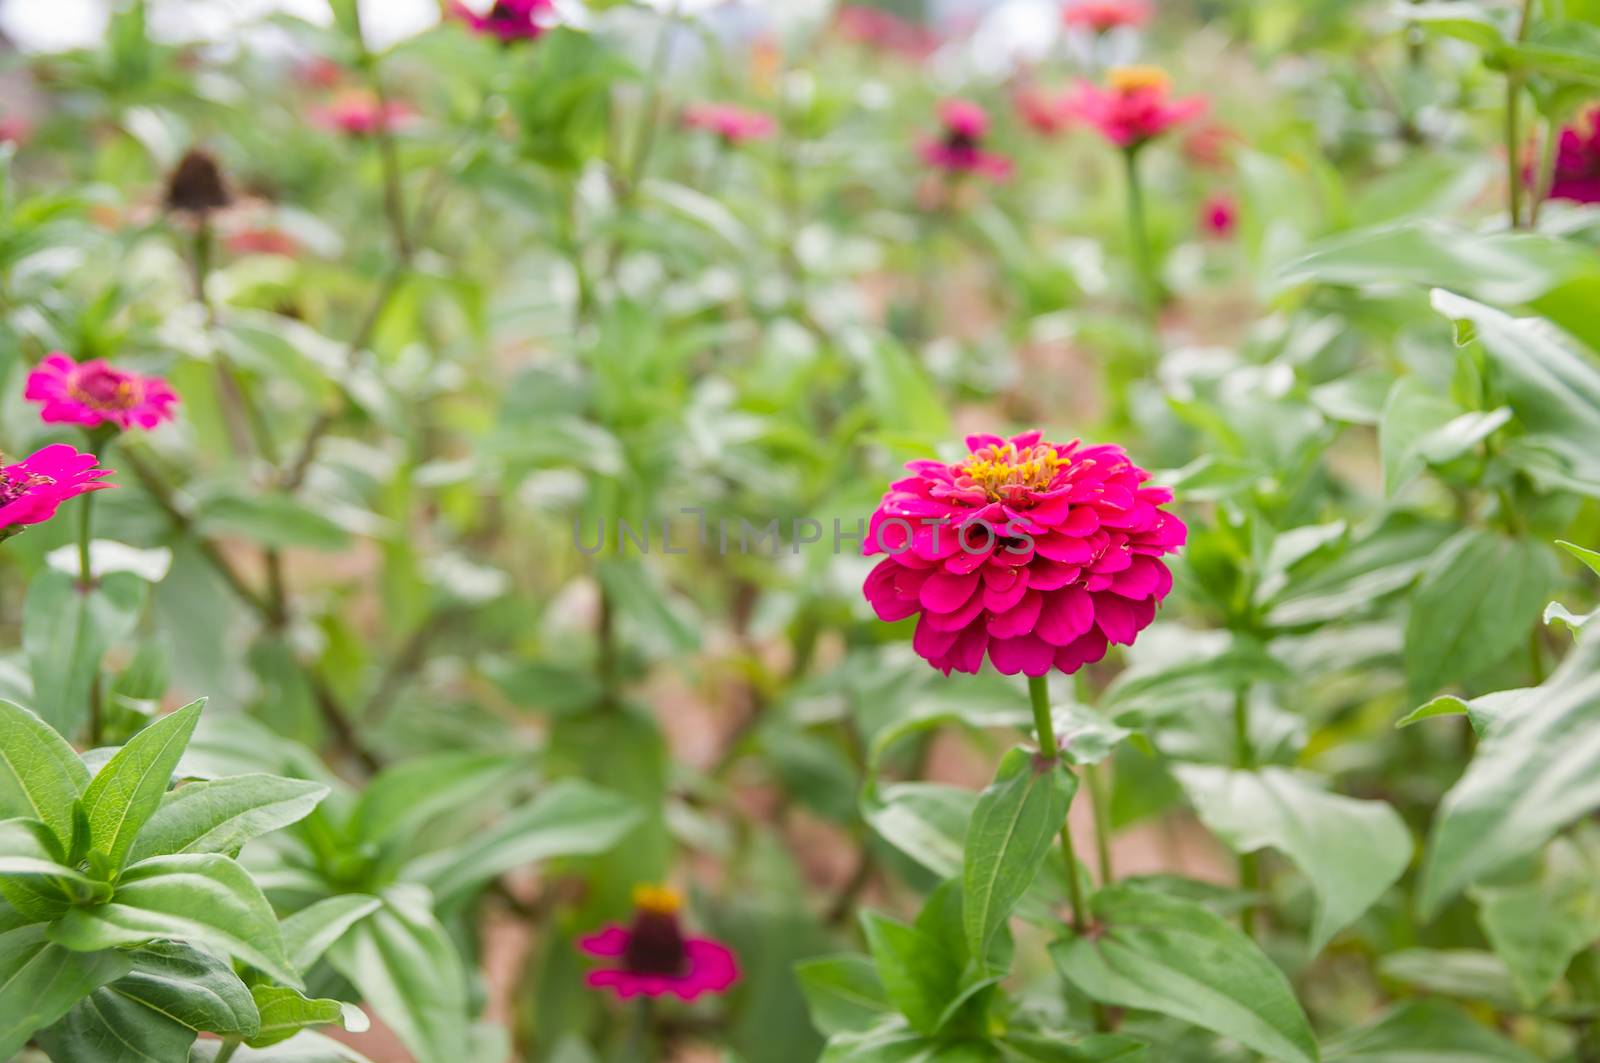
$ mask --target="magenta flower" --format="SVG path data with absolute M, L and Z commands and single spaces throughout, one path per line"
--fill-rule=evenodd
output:
M 770 116 L 729 104 L 700 103 L 687 106 L 683 111 L 682 120 L 685 127 L 712 132 L 731 145 L 747 141 L 765 139 L 776 131 L 776 123 Z
M 1179 125 L 1202 115 L 1207 110 L 1207 101 L 1199 97 L 1173 99 L 1170 94 L 1170 81 L 1162 70 L 1148 66 L 1115 68 L 1108 76 L 1109 88 L 1103 89 L 1087 82 L 1080 83 L 1071 109 L 1114 144 L 1123 148 L 1135 148 Z
M 1018 90 L 1015 97 L 1017 109 L 1024 122 L 1041 135 L 1054 136 L 1067 130 L 1076 120 L 1071 96 L 1063 91 L 1046 89 L 1038 86 L 1028 85 Z
M 1104 33 L 1120 27 L 1138 27 L 1148 22 L 1153 14 L 1150 4 L 1142 0 L 1077 0 L 1069 4 L 1062 12 L 1063 20 L 1069 27 L 1086 28 L 1098 33 Z
M 1210 236 L 1220 239 L 1230 238 L 1236 230 L 1238 221 L 1238 206 L 1232 196 L 1224 192 L 1218 192 L 1207 198 L 1202 205 L 1200 218 L 1203 231 Z
M 867 577 L 863 592 L 879 618 L 889 623 L 918 615 L 912 647 L 941 672 L 978 673 L 986 655 L 1001 673 L 1043 676 L 1054 668 L 1069 674 L 1104 657 L 1109 643 L 1131 645 L 1173 586 L 1171 574 L 1159 558 L 1184 544 L 1188 529 L 1178 517 L 1160 508 L 1172 500 L 1170 489 L 1141 486 L 1151 475 L 1133 463 L 1120 447 L 1046 443 L 1034 430 L 1008 439 L 986 434 L 966 437 L 970 455 L 957 464 L 928 460 L 909 463 L 910 476 L 893 482 L 871 519 L 864 555 L 888 554 Z
M 927 139 L 920 146 L 920 152 L 925 162 L 946 172 L 983 174 L 997 180 L 1005 180 L 1012 171 L 1011 159 L 983 150 L 982 143 L 989 131 L 989 117 L 981 106 L 963 99 L 951 99 L 942 103 L 938 110 L 944 134 L 938 139 Z
M 52 518 L 61 503 L 84 493 L 117 486 L 100 481 L 113 471 L 96 467 L 97 459 L 93 454 L 82 453 L 67 444 L 55 444 L 41 449 L 20 462 L 0 467 L 0 539 L 8 538 L 23 530 L 24 526 L 41 523 Z
M 314 123 L 331 131 L 357 137 L 370 136 L 385 130 L 393 131 L 416 113 L 412 108 L 403 102 L 393 101 L 384 104 L 372 93 L 361 90 L 348 90 L 337 95 L 329 104 L 311 109 L 308 114 Z
M 42 404 L 41 417 L 44 422 L 74 424 L 92 429 L 109 423 L 123 430 L 137 427 L 149 430 L 174 417 L 171 407 L 178 402 L 178 397 L 165 380 L 120 370 L 98 358 L 79 364 L 63 352 L 52 352 L 27 377 L 24 399 Z
M 454 5 L 455 14 L 468 24 L 475 33 L 496 37 L 504 43 L 536 40 L 553 24 L 554 8 L 552 0 L 496 0 L 485 13 L 479 14 L 459 2 Z
M 1583 204 L 1600 203 L 1600 107 L 1596 107 L 1574 124 L 1564 128 L 1561 132 L 1551 186 L 1547 198 L 1567 200 Z
M 641 887 L 635 891 L 635 916 L 628 926 L 613 925 L 580 940 L 580 948 L 589 955 L 620 961 L 615 965 L 589 972 L 585 982 L 592 988 L 613 991 L 624 1001 L 638 995 L 657 997 L 671 994 L 689 1002 L 705 994 L 725 992 L 740 977 L 736 957 L 725 945 L 710 939 L 684 937 L 679 919 L 681 900 L 675 891 L 660 887 Z

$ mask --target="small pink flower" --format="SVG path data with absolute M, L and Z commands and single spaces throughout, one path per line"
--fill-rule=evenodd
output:
M 1024 87 L 1017 92 L 1015 99 L 1018 112 L 1025 122 L 1038 133 L 1045 136 L 1058 135 L 1070 127 L 1075 120 L 1071 97 L 1065 92 L 1030 85 Z
M 1076 0 L 1062 10 L 1063 20 L 1069 27 L 1086 28 L 1098 33 L 1104 33 L 1120 27 L 1139 27 L 1148 22 L 1154 13 L 1147 0 Z
M 10 143 L 22 146 L 29 140 L 32 134 L 32 125 L 23 115 L 0 115 L 0 144 Z
M 453 11 L 476 33 L 495 37 L 507 44 L 519 41 L 531 41 L 540 37 L 553 23 L 555 13 L 552 0 L 497 0 L 481 15 L 460 3 L 453 4 Z
M 1012 173 L 1012 161 L 1006 157 L 983 150 L 981 145 L 989 130 L 988 114 L 978 105 L 968 100 L 950 99 L 941 104 L 939 112 L 944 132 L 940 139 L 924 139 L 919 148 L 922 158 L 930 165 L 949 172 L 982 174 L 997 180 L 1005 180 Z
M 1124 148 L 1135 148 L 1176 126 L 1198 117 L 1207 110 L 1207 101 L 1199 97 L 1173 99 L 1170 94 L 1170 81 L 1161 69 L 1145 66 L 1115 68 L 1109 75 L 1109 88 L 1103 89 L 1087 82 L 1080 83 L 1071 109 L 1114 144 Z
M 681 119 L 686 127 L 712 132 L 731 145 L 747 141 L 765 139 L 776 131 L 776 123 L 769 115 L 728 104 L 700 103 L 686 106 Z
M 680 899 L 673 890 L 656 887 L 642 887 L 635 892 L 635 916 L 628 926 L 613 925 L 580 940 L 580 948 L 590 955 L 620 962 L 588 973 L 586 982 L 591 988 L 613 991 L 624 1001 L 638 995 L 657 997 L 671 994 L 690 1002 L 705 994 L 726 992 L 740 977 L 736 957 L 725 945 L 710 939 L 684 937 L 679 919 Z
M 52 352 L 27 377 L 24 398 L 42 404 L 41 419 L 48 423 L 76 424 L 89 428 L 110 424 L 124 430 L 137 427 L 149 430 L 174 417 L 172 407 L 179 399 L 164 379 L 119 370 L 99 358 L 79 364 L 62 352 Z
M 957 464 L 928 460 L 909 463 L 910 476 L 893 482 L 871 518 L 864 555 L 887 554 L 866 579 L 864 593 L 878 617 L 888 623 L 918 616 L 912 648 L 942 672 L 978 673 L 986 656 L 1004 674 L 1044 675 L 1054 669 L 1070 674 L 1103 657 L 1110 643 L 1131 645 L 1171 589 L 1172 575 L 1160 559 L 1185 543 L 1188 529 L 1179 518 L 1161 508 L 1172 500 L 1170 489 L 1141 486 L 1151 477 L 1118 447 L 1049 443 L 1034 430 L 1007 439 L 987 434 L 966 437 L 970 455 Z
M 8 538 L 23 530 L 24 526 L 41 523 L 52 518 L 61 503 L 84 493 L 117 486 L 100 481 L 113 471 L 96 467 L 97 459 L 93 454 L 81 453 L 67 444 L 55 444 L 41 449 L 20 462 L 0 467 L 0 539 Z
M 1230 238 L 1236 230 L 1238 222 L 1238 206 L 1232 196 L 1224 192 L 1217 192 L 1208 197 L 1202 205 L 1200 218 L 1203 231 L 1210 236 L 1220 239 Z
M 242 256 L 255 254 L 297 257 L 301 250 L 299 242 L 292 236 L 279 229 L 268 227 L 251 227 L 234 232 L 225 237 L 225 245 L 231 253 Z
M 1186 159 L 1195 166 L 1219 172 L 1226 172 L 1231 168 L 1233 152 L 1240 141 L 1238 133 L 1222 123 L 1213 120 L 1200 123 L 1186 133 L 1182 141 L 1182 150 Z
M 916 60 L 924 59 L 938 49 L 939 37 L 930 28 L 908 21 L 884 9 L 861 6 L 844 6 L 836 14 L 836 25 L 840 34 L 848 40 Z
M 1561 131 L 1552 182 L 1547 197 L 1585 204 L 1600 203 L 1600 107 L 1596 107 Z
M 408 104 L 396 100 L 383 105 L 374 94 L 363 90 L 348 90 L 336 96 L 329 104 L 311 109 L 309 115 L 313 122 L 325 129 L 357 137 L 369 136 L 386 129 L 392 131 L 416 114 Z

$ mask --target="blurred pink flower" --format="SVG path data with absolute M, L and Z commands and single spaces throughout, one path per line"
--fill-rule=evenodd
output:
M 920 152 L 925 162 L 940 169 L 960 173 L 980 173 L 998 180 L 1008 178 L 1012 170 L 1012 161 L 1004 156 L 983 151 L 981 144 L 989 131 L 989 118 L 984 109 L 975 103 L 960 98 L 942 102 L 939 112 L 944 134 L 938 139 L 925 139 L 920 146 Z
M 612 925 L 580 940 L 580 948 L 589 955 L 620 961 L 615 965 L 589 972 L 585 982 L 592 988 L 612 991 L 624 1001 L 638 995 L 657 997 L 671 994 L 690 1002 L 705 994 L 724 992 L 738 980 L 739 970 L 735 956 L 724 944 L 710 939 L 684 937 L 679 918 L 681 903 L 675 891 L 659 887 L 642 887 L 635 892 L 635 915 L 629 926 Z
M 871 518 L 864 555 L 887 554 L 866 579 L 863 593 L 880 619 L 889 622 L 919 616 L 912 647 L 942 672 L 978 673 L 986 655 L 1001 673 L 1041 676 L 1055 669 L 1069 674 L 1103 657 L 1109 643 L 1132 644 L 1172 587 L 1171 573 L 1159 559 L 1185 543 L 1187 530 L 1182 520 L 1160 508 L 1172 500 L 1170 489 L 1140 486 L 1151 477 L 1118 447 L 1049 443 L 1035 430 L 1006 439 L 986 434 L 966 437 L 970 456 L 956 464 L 927 460 L 907 464 L 911 475 L 893 482 Z
M 1207 235 L 1221 239 L 1230 238 L 1236 230 L 1238 222 L 1238 205 L 1232 196 L 1225 192 L 1217 192 L 1208 197 L 1202 205 L 1200 217 L 1202 229 Z
M 0 539 L 8 538 L 23 530 L 24 526 L 44 522 L 53 517 L 61 503 L 84 493 L 116 486 L 101 481 L 113 471 L 96 467 L 97 459 L 93 454 L 82 453 L 67 444 L 55 444 L 41 449 L 20 462 L 0 467 Z
M 939 41 L 937 34 L 929 28 L 902 18 L 886 10 L 862 6 L 845 6 L 836 13 L 836 25 L 841 35 L 852 41 L 914 59 L 923 59 L 938 49 Z
M 22 146 L 30 139 L 33 129 L 32 124 L 23 116 L 15 114 L 0 115 L 0 144 L 10 143 Z
M 477 33 L 496 37 L 505 43 L 536 40 L 553 24 L 555 13 L 553 0 L 497 0 L 481 15 L 459 2 L 453 3 L 453 11 Z
M 1080 83 L 1072 103 L 1074 113 L 1092 125 L 1111 142 L 1119 147 L 1134 148 L 1180 124 L 1193 120 L 1207 111 L 1207 101 L 1199 96 L 1173 100 L 1170 94 L 1170 81 L 1162 70 L 1148 66 L 1133 66 L 1113 69 L 1108 76 L 1109 87 L 1104 89 L 1087 82 Z
M 1015 99 L 1018 112 L 1026 123 L 1041 135 L 1050 136 L 1060 134 L 1071 126 L 1075 120 L 1071 96 L 1065 91 L 1048 89 L 1028 84 L 1017 91 Z
M 769 138 L 775 131 L 776 123 L 770 116 L 730 104 L 712 103 L 689 104 L 683 111 L 682 120 L 686 127 L 712 132 L 730 144 Z
M 1585 204 L 1600 203 L 1600 107 L 1596 107 L 1571 125 L 1561 131 L 1551 186 L 1547 197 Z
M 328 104 L 311 108 L 309 115 L 314 123 L 328 130 L 352 136 L 370 136 L 384 129 L 393 130 L 415 115 L 415 110 L 403 102 L 391 101 L 384 106 L 370 91 L 352 89 L 339 93 Z
M 42 404 L 41 419 L 48 423 L 76 424 L 89 428 L 110 424 L 124 430 L 136 427 L 149 430 L 174 417 L 171 407 L 179 398 L 164 379 L 119 370 L 99 358 L 79 364 L 62 352 L 52 352 L 27 377 L 24 399 Z
M 1184 135 L 1181 146 L 1185 158 L 1196 166 L 1215 171 L 1226 171 L 1231 168 L 1233 151 L 1242 139 L 1236 131 L 1215 120 L 1209 120 L 1197 124 Z
M 1063 9 L 1063 20 L 1070 27 L 1088 28 L 1098 33 L 1103 33 L 1119 27 L 1137 27 L 1146 24 L 1153 15 L 1153 10 L 1147 0 L 1075 0 Z
M 255 254 L 297 257 L 301 249 L 299 242 L 292 236 L 279 229 L 268 227 L 252 227 L 233 232 L 225 237 L 225 245 L 231 253 L 241 256 Z

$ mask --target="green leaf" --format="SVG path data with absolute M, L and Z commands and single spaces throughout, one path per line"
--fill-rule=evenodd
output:
M 153 723 L 135 736 L 103 767 L 86 789 L 82 801 L 90 832 L 90 852 L 102 855 L 111 871 L 121 870 L 141 828 L 160 805 L 205 704 L 201 699 Z
M 284 494 L 254 496 L 220 494 L 202 502 L 197 516 L 200 533 L 212 537 L 238 537 L 248 539 L 264 546 L 279 548 L 303 548 L 331 552 L 347 549 L 349 542 L 349 534 L 336 523 L 302 503 Z
M 260 1016 L 259 1031 L 245 1042 L 252 1047 L 261 1048 L 286 1041 L 307 1028 L 337 1024 L 351 1032 L 363 1032 L 370 1026 L 364 1012 L 358 1008 L 333 999 L 309 999 L 297 990 L 284 986 L 256 985 L 249 989 Z
M 1399 1006 L 1368 1025 L 1335 1038 L 1326 1045 L 1324 1057 L 1330 1063 L 1501 1063 L 1536 1063 L 1538 1058 L 1478 1023 L 1469 1013 L 1452 1004 L 1437 1000 L 1416 1000 Z
M 1379 977 L 1432 994 L 1455 997 L 1476 1002 L 1484 1002 L 1506 1011 L 1516 1011 L 1519 1007 L 1510 973 L 1501 958 L 1492 952 L 1466 948 L 1448 949 L 1410 948 L 1387 954 L 1380 959 L 1378 969 Z
M 302 972 L 309 972 L 312 967 L 338 939 L 354 925 L 380 908 L 383 902 L 377 897 L 355 894 L 344 894 L 322 900 L 290 916 L 282 922 L 281 930 L 286 951 L 295 967 Z
M 1508 694 L 1486 728 L 1462 779 L 1444 796 L 1434 820 L 1418 886 L 1418 907 L 1429 916 L 1462 888 L 1527 853 L 1534 851 L 1566 824 L 1600 807 L 1600 636 L 1584 634 L 1558 670 L 1539 687 Z
M 914 1029 L 930 1035 L 938 1031 L 950 1000 L 957 993 L 962 967 L 960 958 L 952 954 L 943 942 L 913 926 L 870 911 L 862 913 L 861 922 L 880 980 L 889 998 Z
M 1502 26 L 1482 4 L 1464 0 L 1432 0 L 1422 3 L 1410 4 L 1401 9 L 1401 15 L 1433 32 L 1468 42 L 1487 55 L 1496 54 L 1510 42 Z
M 1560 837 L 1544 850 L 1536 878 L 1529 881 L 1506 885 L 1480 886 L 1473 890 L 1481 926 L 1495 951 L 1506 964 L 1523 1005 L 1531 1010 L 1550 994 L 1575 955 L 1600 937 L 1600 863 L 1592 835 L 1586 847 Z
M 1310 939 L 1311 954 L 1319 953 L 1334 934 L 1360 916 L 1401 876 L 1410 863 L 1413 847 L 1411 836 L 1399 815 L 1385 802 L 1360 800 L 1326 792 L 1303 775 L 1270 766 L 1253 773 L 1203 765 L 1177 765 L 1173 771 L 1189 796 L 1202 823 L 1235 852 L 1248 853 L 1270 846 L 1285 854 L 1306 877 L 1317 899 Z
M 71 850 L 74 838 L 73 805 L 89 782 L 89 773 L 71 746 L 47 723 L 29 711 L 9 702 L 0 701 L 0 819 L 21 817 L 39 820 L 50 828 L 64 850 Z
M 204 951 L 178 942 L 154 942 L 129 953 L 134 965 L 126 975 L 99 990 L 95 996 L 102 1001 L 116 995 L 159 1016 L 176 1022 L 193 1031 L 207 1031 L 225 1035 L 253 1036 L 260 1029 L 260 1017 L 249 990 L 227 963 Z
M 351 833 L 363 842 L 378 844 L 414 830 L 439 813 L 467 804 L 503 781 L 524 759 L 495 752 L 451 751 L 416 758 L 385 769 L 366 786 L 351 817 Z
M 88 720 L 90 692 L 99 681 L 100 662 L 109 648 L 132 632 L 143 607 L 148 588 L 144 580 L 127 572 L 108 575 L 87 595 L 79 591 L 76 578 L 58 571 L 41 572 L 31 583 L 24 608 L 22 639 L 34 685 L 34 705 L 40 716 L 64 735 L 75 735 Z
M 940 1039 L 928 1038 L 907 1029 L 903 1023 L 891 1022 L 867 1032 L 841 1034 L 831 1039 L 817 1063 L 997 1063 L 1000 1058 L 992 1046 L 982 1039 Z
M 863 815 L 873 830 L 887 842 L 939 878 L 950 878 L 962 875 L 964 860 L 963 839 L 975 807 L 977 794 L 961 788 L 933 783 L 900 783 L 884 787 L 877 796 L 864 802 Z
M 60 913 L 54 910 L 61 902 L 103 901 L 111 896 L 111 887 L 102 881 L 92 878 L 65 864 L 66 858 L 52 832 L 38 820 L 13 819 L 0 821 L 0 882 L 8 901 L 38 919 L 53 918 Z M 43 891 L 45 908 L 36 909 L 16 894 L 19 887 L 32 891 Z
M 1281 1063 L 1315 1063 L 1318 1057 L 1317 1041 L 1286 977 L 1248 937 L 1199 904 L 1134 886 L 1116 885 L 1100 890 L 1093 899 L 1094 917 L 1104 928 L 1095 935 L 1057 942 L 1050 950 L 1063 976 L 1091 998 L 1115 1005 L 1159 1012 L 1233 1039 Z
M 1421 444 L 1431 433 L 1442 429 L 1462 412 L 1458 405 L 1414 376 L 1405 376 L 1394 382 L 1386 399 L 1379 425 L 1379 437 L 1383 468 L 1384 493 L 1391 498 L 1426 466 Z
M 848 1032 L 862 1032 L 872 1028 L 893 1011 L 875 964 L 868 957 L 852 954 L 842 954 L 807 960 L 795 965 L 795 974 L 807 1002 L 813 1025 L 826 1036 Z
M 1563 540 L 1557 540 L 1557 544 L 1586 565 L 1591 571 L 1600 577 L 1600 552 L 1582 547 Z
M 381 907 L 351 927 L 328 951 L 329 962 L 361 992 L 363 1001 L 388 1025 L 421 1063 L 460 1063 L 468 1026 L 467 976 L 451 941 L 430 911 L 426 890 L 391 890 Z
M 39 1035 L 38 1039 L 54 1063 L 178 1063 L 186 1060 L 197 1036 L 195 1030 L 130 998 L 102 989 L 85 998 L 57 1023 Z
M 1435 692 L 1442 685 L 1481 673 L 1524 644 L 1529 631 L 1537 622 L 1557 577 L 1552 556 L 1542 544 L 1526 540 L 1515 540 L 1481 529 L 1465 529 L 1448 541 L 1433 558 L 1414 595 L 1406 632 L 1405 661 L 1410 690 L 1419 698 Z
M 36 924 L 0 933 L 0 1059 L 8 1059 L 21 1050 L 35 1032 L 56 1022 L 82 998 L 131 969 L 131 960 L 122 952 L 77 953 L 48 941 L 45 926 Z
M 964 843 L 963 882 L 963 914 L 968 951 L 972 956 L 986 956 L 994 934 L 1006 924 L 1012 910 L 1027 892 L 1066 821 L 1067 812 L 1077 788 L 1077 777 L 1057 758 L 1044 759 L 1025 747 L 1016 747 L 1003 757 L 994 782 L 979 796 Z
M 1026 1063 L 1144 1063 L 1149 1057 L 1148 1045 L 1133 1038 L 1110 1034 L 1085 1035 L 1077 1032 L 1052 1031 L 1036 1033 L 1021 1032 L 1009 1033 L 1001 1042 L 1007 1060 L 1017 1060 Z
M 638 823 L 641 813 L 636 804 L 613 792 L 576 780 L 564 780 L 543 791 L 537 798 L 458 847 L 417 861 L 404 870 L 404 878 L 428 885 L 442 905 L 457 900 L 507 871 L 559 856 L 595 855 L 610 850 Z
M 129 860 L 134 863 L 153 856 L 186 853 L 214 853 L 235 854 L 246 842 L 303 819 L 329 794 L 329 787 L 318 783 L 263 774 L 251 774 L 209 781 L 188 783 L 164 795 L 153 815 L 139 831 Z
M 51 939 L 79 951 L 136 945 L 163 938 L 194 942 L 215 949 L 258 968 L 285 984 L 299 987 L 301 981 L 286 957 L 276 918 L 261 891 L 245 869 L 227 857 L 214 854 L 193 854 L 151 858 L 126 870 L 110 903 L 73 909 L 50 928 Z

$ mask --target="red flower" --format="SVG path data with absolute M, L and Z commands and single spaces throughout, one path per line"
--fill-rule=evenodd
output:
M 1075 120 L 1071 95 L 1059 90 L 1052 90 L 1030 85 L 1022 88 L 1017 92 L 1015 99 L 1018 112 L 1026 123 L 1041 135 L 1050 136 L 1056 135 L 1068 129 Z
M 1203 231 L 1214 238 L 1225 239 L 1231 237 L 1237 228 L 1238 218 L 1238 205 L 1230 194 L 1223 192 L 1217 192 L 1208 197 L 1202 205 L 1200 218 Z
M 172 408 L 179 398 L 165 380 L 121 370 L 98 358 L 79 364 L 62 352 L 52 352 L 27 377 L 24 398 L 42 404 L 41 417 L 45 422 L 75 424 L 90 428 L 111 424 L 125 430 L 136 426 L 147 430 L 173 418 Z
M 315 123 L 328 130 L 352 136 L 369 136 L 385 129 L 393 131 L 416 113 L 409 105 L 395 100 L 383 105 L 374 94 L 361 90 L 349 90 L 339 94 L 329 104 L 311 109 L 310 116 Z
M 1070 27 L 1088 28 L 1097 33 L 1104 33 L 1119 27 L 1138 27 L 1148 22 L 1153 14 L 1150 4 L 1143 0 L 1076 0 L 1063 10 L 1063 20 Z
M 1043 676 L 1054 668 L 1069 674 L 1103 657 L 1109 643 L 1131 644 L 1172 588 L 1171 574 L 1159 558 L 1183 545 L 1188 530 L 1180 519 L 1160 508 L 1172 500 L 1169 489 L 1141 486 L 1150 477 L 1118 447 L 1049 443 L 1035 430 L 1006 439 L 988 434 L 967 437 L 970 456 L 961 462 L 917 461 L 906 466 L 912 475 L 892 483 L 871 519 L 864 555 L 889 554 L 867 577 L 863 591 L 879 618 L 889 623 L 918 615 L 913 649 L 943 672 L 978 673 L 986 655 L 1001 673 Z
M 1561 131 L 1553 177 L 1548 197 L 1586 204 L 1600 203 L 1600 106 L 1591 110 L 1577 122 Z
M 660 887 L 641 887 L 635 891 L 635 917 L 629 926 L 612 925 L 579 941 L 583 951 L 593 956 L 617 960 L 619 964 L 590 972 L 585 981 L 591 988 L 609 990 L 625 1000 L 638 995 L 657 997 L 671 994 L 690 1002 L 707 993 L 722 993 L 737 981 L 739 974 L 736 958 L 725 945 L 710 939 L 684 937 L 678 916 L 682 904 L 676 892 Z
M 730 104 L 700 103 L 687 106 L 682 115 L 683 124 L 688 127 L 712 132 L 729 144 L 768 138 L 776 131 L 776 124 L 770 116 Z
M 1135 66 L 1114 69 L 1109 76 L 1110 88 L 1103 89 L 1086 82 L 1079 85 L 1071 107 L 1076 114 L 1097 128 L 1100 133 L 1119 147 L 1134 148 L 1180 124 L 1191 120 L 1206 112 L 1207 101 L 1199 97 L 1172 99 L 1170 95 L 1170 81 L 1164 72 L 1155 67 Z
M 553 22 L 555 12 L 552 0 L 496 0 L 485 13 L 479 14 L 459 2 L 453 4 L 454 13 L 479 34 L 493 36 L 505 43 L 534 40 L 541 36 Z
M 970 101 L 953 98 L 940 105 L 940 117 L 944 132 L 942 138 L 925 140 L 920 146 L 920 153 L 927 164 L 950 172 L 983 174 L 998 180 L 1006 179 L 1012 171 L 1011 159 L 984 151 L 981 146 L 989 127 L 989 119 L 982 107 Z
M 62 502 L 87 492 L 116 486 L 100 481 L 112 471 L 95 467 L 97 460 L 93 454 L 81 453 L 67 444 L 55 444 L 41 449 L 20 462 L 0 467 L 0 539 L 9 538 L 27 526 L 49 520 Z

